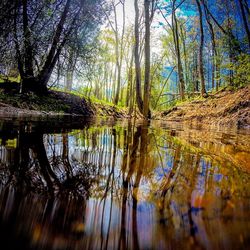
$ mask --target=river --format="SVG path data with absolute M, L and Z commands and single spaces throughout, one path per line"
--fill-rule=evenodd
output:
M 89 120 L 77 118 L 73 120 L 70 118 L 63 120 L 54 119 L 46 120 L 33 119 L 1 118 L 0 124 L 0 244 L 9 247 L 5 249 L 220 249 L 250 249 L 250 130 L 233 130 L 222 128 L 208 129 L 161 122 L 153 122 L 149 125 L 125 121 Z

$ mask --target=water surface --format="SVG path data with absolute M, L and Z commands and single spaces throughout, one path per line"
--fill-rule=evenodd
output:
M 0 127 L 0 241 L 11 249 L 249 249 L 250 242 L 250 131 L 235 131 L 222 129 L 205 130 L 174 124 L 156 123 L 149 126 L 126 122 L 84 121 L 35 121 L 16 119 L 1 119 Z

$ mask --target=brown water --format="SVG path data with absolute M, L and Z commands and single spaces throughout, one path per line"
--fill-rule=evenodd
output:
M 0 125 L 0 240 L 3 249 L 250 249 L 250 131 L 240 131 L 204 130 L 184 127 L 180 125 L 170 124 L 133 125 L 127 122 L 121 123 L 101 122 L 37 121 L 2 119 Z

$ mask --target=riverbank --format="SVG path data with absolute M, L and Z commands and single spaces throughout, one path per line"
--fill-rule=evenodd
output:
M 190 123 L 195 125 L 208 126 L 218 126 L 250 128 L 250 86 L 249 86 L 236 90 L 224 89 L 206 98 L 191 101 L 187 101 L 162 112 L 153 112 L 153 119 L 166 121 Z M 0 91 L 0 116 L 75 116 L 98 117 L 108 117 L 122 119 L 130 118 L 127 109 L 118 107 L 110 104 L 99 102 L 100 103 L 95 103 L 88 99 L 73 94 L 57 91 L 49 91 L 48 96 L 38 96 L 32 93 L 22 95 L 16 92 L 8 92 Z M 137 111 L 136 116 L 139 120 L 142 118 Z
M 126 110 L 108 104 L 94 103 L 87 99 L 73 94 L 57 91 L 49 91 L 48 95 L 44 96 L 38 96 L 32 93 L 22 95 L 16 92 L 10 92 L 10 93 L 2 91 L 0 94 L 0 115 L 3 116 L 49 116 L 67 116 L 71 115 L 76 116 L 81 116 L 94 117 L 96 116 L 122 118 L 128 118 Z
M 183 103 L 170 109 L 163 112 L 159 112 L 154 115 L 154 119 L 169 121 L 180 122 L 185 122 L 190 123 L 196 125 L 198 124 L 204 126 L 220 126 L 235 127 L 250 128 L 250 85 L 245 87 L 237 90 L 224 89 L 206 98 L 189 101 Z

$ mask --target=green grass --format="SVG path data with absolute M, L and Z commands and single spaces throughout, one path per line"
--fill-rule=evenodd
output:
M 49 96 L 45 96 L 41 97 L 36 95 L 32 93 L 24 95 L 20 94 L 7 94 L 2 91 L 0 91 L 0 101 L 13 106 L 15 107 L 36 110 L 50 112 L 48 111 L 63 112 L 63 113 L 68 112 L 69 106 L 64 103 L 60 100 L 54 99 L 53 97 Z
M 7 82 L 5 81 L 12 82 L 20 82 L 20 76 L 16 77 L 18 78 L 12 77 L 6 77 L 2 75 L 0 75 L 0 83 Z
M 104 101 L 106 100 L 101 100 L 97 98 L 92 96 L 90 97 L 88 97 L 81 92 L 82 91 L 70 90 L 72 91 L 62 89 L 60 88 L 53 88 L 55 87 L 51 88 L 51 90 L 52 90 L 65 93 L 71 94 L 81 97 L 79 98 L 91 99 L 89 100 L 93 103 L 105 105 L 114 106 L 112 102 Z

